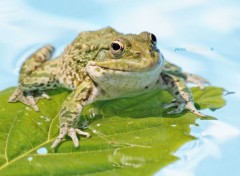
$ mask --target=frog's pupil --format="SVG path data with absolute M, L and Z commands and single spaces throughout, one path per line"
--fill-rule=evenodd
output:
M 157 40 L 156 36 L 153 34 L 151 34 L 151 38 L 153 43 L 155 43 Z
M 112 43 L 112 46 L 113 50 L 118 50 L 122 47 L 117 43 Z

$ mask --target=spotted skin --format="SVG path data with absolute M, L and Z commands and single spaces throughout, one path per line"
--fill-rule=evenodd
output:
M 184 109 L 188 109 L 189 110 L 193 113 L 199 116 L 203 117 L 204 115 L 195 108 L 194 103 L 194 102 L 191 91 L 187 86 L 186 82 L 182 77 L 178 77 L 174 75 L 172 75 L 165 73 L 161 73 L 161 79 L 162 79 L 164 83 L 163 83 L 166 87 L 166 88 L 175 98 L 171 103 L 164 106 L 165 110 L 166 109 L 177 106 L 177 108 L 173 110 L 168 112 L 168 114 L 170 114 L 181 113 Z
M 67 97 L 63 104 L 59 114 L 60 130 L 59 135 L 53 143 L 52 148 L 56 148 L 67 135 L 71 137 L 75 146 L 79 146 L 77 134 L 90 138 L 90 134 L 79 129 L 79 119 L 83 107 L 98 100 L 112 99 L 118 97 L 126 97 L 138 95 L 146 92 L 158 89 L 167 89 L 176 99 L 163 107 L 168 108 L 177 107 L 168 114 L 180 113 L 185 109 L 189 110 L 193 113 L 200 116 L 205 116 L 195 108 L 193 98 L 190 90 L 187 86 L 187 82 L 195 83 L 202 88 L 207 81 L 201 77 L 183 72 L 180 67 L 165 61 L 164 57 L 156 46 L 157 40 L 155 36 L 148 32 L 143 32 L 137 35 L 133 34 L 123 34 L 118 32 L 112 28 L 108 27 L 97 31 L 89 31 L 80 33 L 74 41 L 68 45 L 62 54 L 58 58 L 51 59 L 54 48 L 48 45 L 41 48 L 30 56 L 23 64 L 20 71 L 19 84 L 17 88 L 9 99 L 9 102 L 15 102 L 19 101 L 27 105 L 31 106 L 34 110 L 39 111 L 37 103 L 40 98 L 51 99 L 44 91 L 48 89 L 52 89 L 61 87 L 72 90 L 71 94 Z

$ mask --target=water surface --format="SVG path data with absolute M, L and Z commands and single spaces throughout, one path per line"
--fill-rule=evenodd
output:
M 158 46 L 164 54 L 167 59 L 179 65 L 186 71 L 201 75 L 207 78 L 213 85 L 225 88 L 226 90 L 235 92 L 235 94 L 224 96 L 227 101 L 227 105 L 223 108 L 214 112 L 208 110 L 203 113 L 218 117 L 219 121 L 198 121 L 199 127 L 192 127 L 192 135 L 196 136 L 198 140 L 193 141 L 181 147 L 175 154 L 182 159 L 160 171 L 155 175 L 185 175 L 207 176 L 217 175 L 221 176 L 230 175 L 236 175 L 240 173 L 239 162 L 240 164 L 240 129 L 239 110 L 240 100 L 240 54 L 239 50 L 240 46 L 240 3 L 235 0 L 225 2 L 214 0 L 210 2 L 206 0 L 183 0 L 179 1 L 147 0 L 140 1 L 134 0 L 130 1 L 124 0 L 102 0 L 78 1 L 74 0 L 66 1 L 60 1 L 54 0 L 50 1 L 44 0 L 40 1 L 20 0 L 9 1 L 3 0 L 0 4 L 0 55 L 1 59 L 0 70 L 0 90 L 17 85 L 18 73 L 20 66 L 28 55 L 38 48 L 45 44 L 50 43 L 56 47 L 56 55 L 60 54 L 65 46 L 72 41 L 79 32 L 85 30 L 95 30 L 107 26 L 111 26 L 121 32 L 128 33 L 138 33 L 144 31 L 150 31 L 158 37 Z

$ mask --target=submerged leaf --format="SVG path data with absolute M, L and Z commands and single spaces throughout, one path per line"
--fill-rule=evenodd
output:
M 132 98 L 125 98 L 108 101 L 101 101 L 85 107 L 81 117 L 83 127 L 89 124 L 87 129 L 92 135 L 91 139 L 80 138 L 80 148 L 74 148 L 71 140 L 66 139 L 54 152 L 50 148 L 51 143 L 58 134 L 58 114 L 62 104 L 69 92 L 61 89 L 47 92 L 51 96 L 51 100 L 41 100 L 38 104 L 40 108 L 40 112 L 35 112 L 30 108 L 20 103 L 8 103 L 7 99 L 15 89 L 11 88 L 4 91 L 0 92 L 0 136 L 1 140 L 0 147 L 0 175 L 85 175 L 151 175 L 163 167 L 178 159 L 171 154 L 185 143 L 195 139 L 190 133 L 190 125 L 195 124 L 195 121 L 198 117 L 187 111 L 177 115 L 167 115 L 166 110 L 163 110 L 162 105 L 169 102 L 172 98 L 167 92 L 163 91 L 154 92 Z M 209 108 L 214 109 L 221 108 L 226 103 L 222 98 L 223 89 L 214 87 L 207 87 L 204 91 L 197 88 L 192 89 L 196 105 L 201 109 Z

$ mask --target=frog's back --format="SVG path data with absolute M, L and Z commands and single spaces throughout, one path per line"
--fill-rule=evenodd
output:
M 118 32 L 114 29 L 110 27 L 107 27 L 96 31 L 91 31 L 81 32 L 78 36 L 73 42 L 72 44 L 73 46 L 78 45 L 87 45 L 93 48 L 93 46 L 100 45 L 108 45 L 109 43 L 110 42 L 118 36 L 122 34 Z
M 94 60 L 96 55 L 98 52 L 100 48 L 107 48 L 109 45 L 109 43 L 120 35 L 123 35 L 114 29 L 110 27 L 108 27 L 95 31 L 91 31 L 81 32 L 71 44 L 66 48 L 62 58 L 64 63 L 65 62 L 71 62 L 76 63 L 71 65 L 75 65 L 78 67 L 85 67 L 88 62 L 89 61 Z

